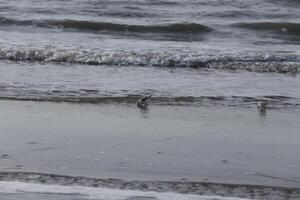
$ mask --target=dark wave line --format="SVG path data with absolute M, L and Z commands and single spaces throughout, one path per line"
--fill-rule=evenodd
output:
M 69 176 L 65 175 L 28 172 L 0 172 L 0 181 L 16 181 L 32 183 L 51 184 L 70 186 L 103 187 L 115 189 L 134 190 L 152 191 L 161 192 L 172 192 L 186 194 L 211 195 L 238 197 L 242 196 L 245 198 L 270 200 L 277 199 L 297 199 L 300 195 L 300 188 L 291 188 L 275 186 L 258 185 L 236 184 L 220 183 L 204 181 L 203 182 L 179 181 L 153 181 L 131 180 L 127 180 L 108 178 L 95 178 L 79 176 Z
M 35 25 L 33 26 L 52 28 L 54 27 L 57 28 L 74 29 L 86 31 L 102 31 L 125 32 L 150 33 L 204 33 L 208 32 L 213 29 L 204 25 L 193 23 L 178 23 L 158 25 L 139 25 L 121 24 L 105 22 L 83 21 L 67 19 L 63 20 L 18 20 L 0 17 L 0 25 L 15 25 L 26 26 Z
M 300 23 L 281 22 L 258 22 L 256 23 L 242 23 L 234 24 L 234 26 L 242 28 L 260 31 L 271 31 L 282 34 L 288 34 L 293 35 L 300 36 Z
M 191 96 L 177 96 L 171 97 L 157 96 L 153 95 L 155 96 L 151 98 L 151 105 L 155 105 L 164 106 L 168 105 L 171 106 L 210 106 L 214 105 L 227 106 L 236 106 L 248 108 L 256 107 L 257 102 L 264 100 L 269 101 L 268 105 L 269 109 L 279 109 L 294 108 L 300 105 L 300 100 L 292 97 L 284 96 L 280 96 L 270 95 L 253 97 L 247 96 L 201 96 L 197 97 Z M 46 102 L 67 103 L 90 104 L 107 104 L 130 105 L 134 105 L 137 101 L 142 95 L 115 96 L 68 96 L 68 94 L 64 94 L 64 96 L 55 96 L 55 92 L 52 96 L 48 91 L 48 96 L 43 93 L 37 93 L 34 95 L 27 94 L 15 96 L 6 96 L 4 95 L 0 96 L 0 100 L 25 101 Z M 75 92 L 71 93 L 74 95 Z

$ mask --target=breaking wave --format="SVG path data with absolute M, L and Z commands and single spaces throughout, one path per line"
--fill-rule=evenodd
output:
M 0 25 L 9 25 L 30 26 L 34 26 L 52 28 L 56 28 L 73 29 L 85 31 L 103 31 L 122 32 L 126 32 L 149 33 L 205 33 L 213 30 L 209 27 L 204 25 L 193 23 L 179 23 L 156 25 L 139 25 L 121 24 L 105 22 L 83 21 L 67 19 L 63 20 L 18 20 L 0 17 Z
M 267 72 L 288 73 L 295 74 L 300 72 L 300 59 L 299 55 L 295 54 L 282 55 L 258 54 L 223 56 L 225 55 L 204 56 L 199 53 L 189 54 L 175 54 L 148 52 L 120 51 L 116 52 L 102 51 L 88 51 L 49 49 L 16 49 L 12 48 L 8 49 L 0 49 L 0 60 L 22 61 L 41 62 L 72 63 L 78 64 L 118 66 L 143 66 L 166 67 L 181 67 L 202 68 L 206 68 L 230 70 L 245 70 L 257 72 Z

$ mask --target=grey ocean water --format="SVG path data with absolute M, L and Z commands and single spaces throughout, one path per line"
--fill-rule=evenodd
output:
M 138 96 L 153 94 L 152 105 L 157 106 L 204 106 L 209 109 L 216 107 L 243 109 L 256 109 L 256 103 L 261 100 L 268 100 L 270 111 L 294 113 L 300 108 L 300 2 L 296 0 L 281 1 L 277 0 L 166 0 L 65 0 L 0 0 L 0 100 L 41 101 L 92 103 L 123 103 L 132 107 Z M 0 182 L 0 189 L 3 199 L 20 199 L 19 191 L 27 194 L 22 198 L 33 199 L 80 199 L 84 196 L 93 199 L 210 199 L 209 197 L 179 196 L 175 194 L 143 194 L 126 191 L 115 197 L 116 191 L 95 191 L 91 188 L 73 188 L 69 186 L 58 186 L 28 185 L 21 183 L 10 184 L 5 182 Z M 12 175 L 3 175 L 5 180 Z M 296 117 L 291 117 L 296 125 Z M 137 198 L 131 196 L 143 196 Z
M 300 56 L 299 43 L 300 39 L 299 8 L 299 1 L 245 1 L 241 0 L 221 1 L 216 0 L 206 1 L 177 0 L 159 1 L 144 0 L 128 1 L 111 0 L 107 1 L 86 0 L 76 1 L 27 1 L 1 1 L 0 28 L 0 89 L 0 98 L 35 99 L 43 99 L 52 100 L 66 98 L 65 101 L 79 101 L 88 96 L 92 102 L 103 97 L 125 97 L 152 93 L 160 102 L 160 97 L 169 98 L 184 97 L 220 97 L 225 100 L 235 98 L 243 103 L 245 97 L 254 102 L 259 99 L 264 98 L 284 103 L 288 99 L 294 105 L 299 103 L 299 86 Z

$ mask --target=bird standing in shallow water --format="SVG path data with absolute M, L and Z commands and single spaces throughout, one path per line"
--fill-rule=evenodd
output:
M 153 96 L 151 95 L 147 96 L 145 96 L 139 99 L 136 104 L 137 106 L 138 107 L 142 109 L 146 109 L 148 106 L 148 102 L 147 101 Z
M 268 102 L 266 101 L 261 101 L 257 103 L 257 107 L 260 112 L 266 112 Z

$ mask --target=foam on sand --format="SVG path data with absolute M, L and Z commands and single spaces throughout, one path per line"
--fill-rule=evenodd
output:
M 14 181 L 13 182 L 5 181 L 0 181 L 0 193 L 13 193 L 11 194 L 20 193 L 26 193 L 49 194 L 76 195 L 82 196 L 87 199 L 102 199 L 111 200 L 134 199 L 148 199 L 171 200 L 169 199 L 178 200 L 213 200 L 247 200 L 244 198 L 233 198 L 229 197 L 209 196 L 196 195 L 186 194 L 166 193 L 152 192 L 148 192 L 129 190 L 125 190 L 102 188 L 98 188 L 79 186 L 71 186 L 53 185 L 49 185 L 33 183 L 18 182 Z

